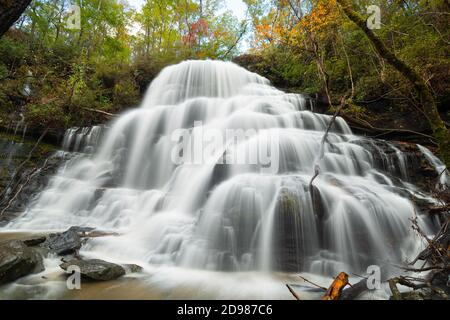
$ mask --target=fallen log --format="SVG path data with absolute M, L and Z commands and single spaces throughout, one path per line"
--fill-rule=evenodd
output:
M 345 272 L 341 272 L 335 279 L 325 294 L 321 299 L 322 300 L 338 300 L 340 297 L 345 286 L 349 284 L 348 280 L 348 276 Z
M 357 283 L 343 290 L 339 298 L 339 300 L 352 300 L 356 299 L 359 295 L 368 290 L 367 283 L 367 279 L 363 278 L 365 279 L 363 279 Z

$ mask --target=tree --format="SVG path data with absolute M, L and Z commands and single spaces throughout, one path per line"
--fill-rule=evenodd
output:
M 135 20 L 141 28 L 136 38 L 137 46 L 136 50 L 137 56 L 154 57 L 163 60 L 181 60 L 191 58 L 199 59 L 210 58 L 227 58 L 237 52 L 236 47 L 246 31 L 245 24 L 241 23 L 228 11 L 219 12 L 224 0 L 206 0 L 202 1 L 192 0 L 147 0 L 144 4 L 141 12 L 136 15 Z
M 32 0 L 0 0 L 0 37 L 16 22 L 28 6 Z
M 450 168 L 450 133 L 440 115 L 432 92 L 420 74 L 410 66 L 396 56 L 395 53 L 388 49 L 383 42 L 372 30 L 367 27 L 366 20 L 358 13 L 354 10 L 348 0 L 337 0 L 347 17 L 357 25 L 365 34 L 381 57 L 409 81 L 415 90 L 419 98 L 420 103 L 433 132 L 433 136 L 438 144 L 441 157 L 447 168 Z

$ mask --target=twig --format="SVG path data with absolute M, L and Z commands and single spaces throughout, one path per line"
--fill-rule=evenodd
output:
M 299 275 L 300 278 L 306 282 L 307 282 L 313 285 L 318 288 L 323 289 L 321 290 L 327 291 L 328 289 L 317 284 L 316 284 L 313 282 Z
M 392 265 L 395 267 L 401 269 L 405 271 L 414 272 L 423 272 L 433 270 L 442 270 L 446 269 L 445 267 L 441 266 L 433 266 L 421 268 L 409 268 L 396 265 Z M 449 268 L 448 266 L 447 269 Z
M 23 188 L 27 185 L 34 175 L 38 173 L 39 172 L 39 168 L 35 168 L 33 172 L 29 175 L 28 176 L 26 181 L 22 184 L 20 186 L 16 193 L 15 193 L 13 197 L 11 197 L 9 202 L 8 203 L 0 212 L 0 216 L 2 216 L 7 209 L 11 206 L 14 201 L 21 192 Z

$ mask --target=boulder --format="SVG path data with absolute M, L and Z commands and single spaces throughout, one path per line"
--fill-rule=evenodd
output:
M 28 238 L 23 240 L 22 240 L 25 245 L 30 246 L 35 246 L 40 244 L 46 241 L 46 236 L 39 236 L 37 237 Z
M 29 247 L 21 241 L 17 240 L 11 240 L 0 245 L 0 284 L 11 282 L 21 277 L 34 273 L 38 273 L 44 270 L 43 261 L 42 256 L 35 250 Z
M 112 280 L 122 276 L 126 273 L 124 268 L 122 266 L 102 260 L 98 259 L 82 260 L 73 259 L 63 263 L 59 266 L 64 270 L 67 270 L 71 266 L 75 266 L 79 267 L 81 275 L 91 280 L 102 281 Z
M 48 249 L 56 254 L 61 255 L 71 253 L 77 250 L 81 247 L 82 243 L 81 238 L 77 231 L 70 229 L 61 233 L 51 234 L 48 236 L 45 242 L 41 244 L 41 246 Z
M 134 264 L 126 264 L 121 266 L 125 269 L 126 273 L 137 273 L 141 272 L 143 268 L 141 266 Z

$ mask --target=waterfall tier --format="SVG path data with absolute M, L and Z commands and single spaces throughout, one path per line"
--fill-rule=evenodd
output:
M 123 114 L 110 124 L 96 148 L 99 128 L 88 132 L 80 129 L 68 133 L 64 142 L 66 149 L 95 148 L 94 154 L 80 154 L 61 167 L 48 186 L 21 217 L 7 225 L 8 229 L 59 230 L 75 225 L 89 226 L 119 232 L 122 236 L 92 239 L 86 250 L 99 251 L 117 259 L 139 261 L 152 264 L 214 270 L 270 270 L 305 271 L 334 275 L 342 270 L 358 272 L 373 264 L 387 266 L 404 261 L 419 245 L 413 234 L 410 221 L 415 209 L 408 196 L 421 193 L 408 180 L 408 160 L 394 145 L 353 135 L 345 121 L 338 116 L 324 142 L 323 137 L 331 120 L 330 116 L 311 112 L 309 99 L 302 95 L 285 93 L 272 87 L 268 80 L 229 62 L 209 61 L 188 61 L 166 68 L 151 84 L 141 107 Z M 263 149 L 270 163 L 244 160 L 255 156 L 254 151 Z M 419 216 L 419 221 L 425 232 L 431 232 L 430 222 Z M 208 136 L 208 131 L 225 138 L 221 141 Z M 228 132 L 243 134 L 240 139 L 228 136 Z M 379 143 L 385 143 L 391 152 L 387 154 Z M 229 162 L 223 159 L 238 159 L 242 156 L 243 162 Z M 202 149 L 195 145 L 196 140 L 202 142 Z M 310 183 L 316 171 L 319 175 Z

